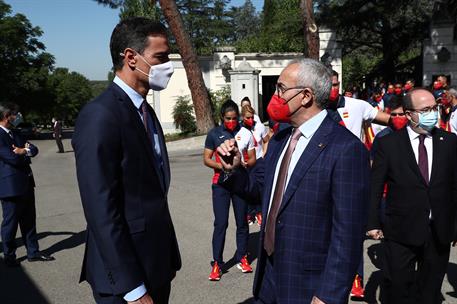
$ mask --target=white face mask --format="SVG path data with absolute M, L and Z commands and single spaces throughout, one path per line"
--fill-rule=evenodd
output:
M 164 63 L 152 66 L 144 59 L 144 57 L 138 54 L 146 64 L 150 67 L 149 74 L 147 74 L 141 70 L 137 68 L 135 69 L 149 77 L 149 88 L 155 91 L 160 91 L 166 88 L 169 81 L 174 71 L 173 65 L 170 60 Z

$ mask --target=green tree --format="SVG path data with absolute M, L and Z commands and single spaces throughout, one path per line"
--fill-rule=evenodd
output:
M 178 96 L 177 99 L 176 104 L 174 105 L 172 113 L 175 127 L 181 130 L 181 133 L 186 134 L 192 133 L 196 131 L 196 120 L 195 122 L 193 107 L 189 95 L 184 96 Z
M 367 61 L 372 57 L 377 59 L 376 63 L 367 73 L 368 80 L 380 76 L 386 80 L 395 80 L 399 73 L 417 73 L 420 67 L 421 43 L 426 37 L 434 1 L 422 0 L 415 1 L 411 0 L 384 1 L 368 0 L 320 0 L 318 4 L 318 19 L 320 24 L 324 24 L 331 28 L 336 30 L 343 44 L 343 56 L 346 60 L 343 65 L 358 60 Z M 347 61 L 352 56 L 359 58 Z
M 82 106 L 86 104 L 93 96 L 90 81 L 82 75 L 76 72 L 69 72 L 67 68 L 58 68 L 49 76 L 48 83 L 48 89 L 52 95 L 52 106 L 49 110 L 51 115 L 55 115 L 66 120 L 68 123 L 73 123 Z
M 244 4 L 239 7 L 235 7 L 233 5 L 230 9 L 231 25 L 233 33 L 233 37 L 234 41 L 240 41 L 248 37 L 253 37 L 259 33 L 260 27 L 260 17 L 255 8 L 251 0 L 246 0 Z
M 241 52 L 303 52 L 305 44 L 304 36 L 303 32 L 302 19 L 300 11 L 299 0 L 265 0 L 261 18 L 262 18 L 260 30 L 258 33 L 236 42 L 237 50 Z
M 53 68 L 54 58 L 51 54 L 45 52 L 45 45 L 38 40 L 42 33 L 40 27 L 34 27 L 24 15 L 20 14 L 12 15 L 11 7 L 2 0 L 0 1 L 0 82 L 2 87 L 0 91 L 0 102 L 8 101 L 19 104 L 23 112 L 39 111 L 45 108 L 48 95 L 45 89 L 48 73 Z
M 155 1 L 147 0 L 124 0 L 124 1 L 120 9 L 119 19 L 123 20 L 127 18 L 136 16 L 147 17 L 154 20 L 160 20 L 161 16 L 159 6 L 155 5 Z

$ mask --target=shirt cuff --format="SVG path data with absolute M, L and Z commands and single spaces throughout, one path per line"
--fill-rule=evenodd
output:
M 26 152 L 26 155 L 30 157 L 32 156 L 31 150 L 29 148 L 25 148 Z
M 124 300 L 129 301 L 135 301 L 142 297 L 147 291 L 143 282 L 140 286 L 126 294 L 125 293 Z

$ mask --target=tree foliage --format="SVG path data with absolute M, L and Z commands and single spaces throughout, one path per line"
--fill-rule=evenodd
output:
M 82 75 L 76 72 L 69 72 L 67 68 L 58 68 L 48 77 L 48 88 L 51 95 L 51 100 L 54 102 L 50 105 L 50 109 L 53 114 L 70 122 L 73 122 L 83 105 L 85 105 L 93 96 L 92 89 L 89 80 Z
M 187 96 L 178 96 L 177 99 L 176 104 L 174 105 L 172 113 L 175 127 L 181 130 L 181 133 L 185 134 L 192 133 L 196 131 L 196 123 L 194 115 L 193 107 L 191 103 L 190 96 L 186 95 Z
M 372 68 L 360 73 L 366 73 L 368 79 L 380 76 L 386 80 L 395 80 L 401 74 L 406 73 L 417 74 L 421 43 L 428 34 L 428 27 L 433 7 L 433 1 L 423 0 L 406 0 L 388 1 L 366 0 L 320 0 L 318 4 L 318 19 L 320 24 L 324 24 L 330 28 L 335 29 L 343 45 L 343 52 L 344 64 L 359 60 L 369 60 L 372 56 L 378 59 Z M 355 77 L 360 78 L 360 74 Z
M 54 62 L 54 58 L 51 54 L 44 52 L 46 46 L 38 39 L 42 34 L 40 27 L 34 27 L 24 15 L 20 14 L 12 15 L 11 7 L 3 1 L 0 0 L 0 82 L 2 85 L 0 92 L 0 102 L 14 102 L 20 105 L 22 109 L 29 110 L 38 108 L 46 97 L 46 93 L 43 89 L 46 83 L 48 73 L 52 69 Z

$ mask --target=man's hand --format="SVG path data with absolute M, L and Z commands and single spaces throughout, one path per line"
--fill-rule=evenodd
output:
M 20 155 L 25 155 L 27 152 L 25 148 L 21 148 L 17 147 L 14 145 L 12 145 L 13 151 L 13 153 Z
M 126 303 L 131 304 L 154 304 L 154 303 L 151 297 L 148 293 L 145 293 L 142 297 L 135 301 L 129 301 Z
M 369 231 L 365 234 L 375 240 L 379 240 L 384 238 L 383 231 L 379 229 L 374 229 Z
M 320 300 L 320 299 L 315 296 L 314 296 L 312 300 L 311 304 L 324 304 L 326 303 Z
M 239 167 L 241 163 L 241 155 L 236 145 L 236 141 L 233 139 L 229 139 L 231 140 L 226 140 L 218 147 L 217 148 L 217 152 L 219 155 L 224 169 L 227 170 L 231 170 L 235 169 Z

